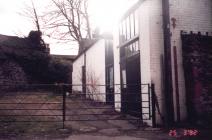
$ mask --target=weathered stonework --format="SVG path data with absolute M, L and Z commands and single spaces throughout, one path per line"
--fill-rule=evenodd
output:
M 11 61 L 5 60 L 7 61 L 0 62 L 0 90 L 7 89 L 13 89 L 17 88 L 20 84 L 27 84 L 27 77 L 21 66 L 16 63 L 17 62 Z

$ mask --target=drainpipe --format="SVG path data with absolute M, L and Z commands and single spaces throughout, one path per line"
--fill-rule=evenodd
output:
M 85 74 L 85 78 L 84 76 L 85 80 L 85 94 L 86 94 L 87 85 L 86 84 L 87 84 L 86 80 L 87 80 L 86 67 L 86 50 L 84 53 L 84 64 Z
M 173 97 L 172 79 L 172 74 L 171 57 L 171 40 L 170 25 L 169 0 L 162 0 L 162 4 L 163 20 L 163 25 L 164 43 L 164 85 L 165 109 L 165 126 L 168 127 L 172 125 L 174 121 L 174 114 Z

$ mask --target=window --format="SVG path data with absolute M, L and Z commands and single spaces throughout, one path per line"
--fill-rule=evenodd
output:
M 109 87 L 112 88 L 113 88 L 114 84 L 113 77 L 113 67 L 110 67 L 109 70 Z
M 135 48 L 135 43 L 132 43 L 132 51 L 133 53 L 136 49 Z
M 112 40 L 106 40 L 105 44 L 106 42 L 106 47 L 105 45 L 106 49 L 106 53 L 105 51 L 106 58 L 107 62 L 106 60 L 106 65 L 111 64 L 113 64 L 113 47 Z
M 137 40 L 135 43 L 135 51 L 139 51 L 139 42 Z
M 109 88 L 113 88 L 114 86 L 114 77 L 113 73 L 114 75 L 113 70 L 113 66 L 108 66 L 110 67 L 106 67 L 106 76 L 107 74 L 106 79 L 106 84 Z
M 134 26 L 135 30 L 135 35 L 138 35 L 139 34 L 139 30 L 138 25 L 139 22 L 137 17 L 139 17 L 138 12 L 138 10 L 136 10 L 134 14 L 134 20 L 135 18 L 134 23 L 135 28 Z
M 126 32 L 127 30 L 126 36 L 126 40 L 129 40 L 131 38 L 130 35 L 130 18 L 128 16 L 126 19 Z
M 123 20 L 122 21 L 120 24 L 119 29 L 119 39 L 120 43 L 118 44 L 122 44 L 131 39 L 139 34 L 138 23 L 138 10 L 136 10 L 132 13 L 128 15 L 130 16 L 128 16 Z
M 124 41 L 123 28 L 123 24 L 120 24 L 119 31 L 119 42 L 121 42 L 118 44 L 122 44 L 121 43 L 122 42 Z
M 129 57 L 138 53 L 139 51 L 139 44 L 138 46 L 139 42 L 138 40 L 135 41 L 126 46 L 124 46 L 120 48 L 120 57 L 123 58 Z
M 122 82 L 123 88 L 126 88 L 126 83 L 127 85 L 126 80 L 126 70 L 124 68 L 122 71 Z
M 135 36 L 134 22 L 134 14 L 133 12 L 130 16 L 130 25 L 131 33 L 131 37 Z

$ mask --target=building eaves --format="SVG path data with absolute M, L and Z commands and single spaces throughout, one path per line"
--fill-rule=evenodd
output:
M 74 60 L 76 57 L 76 55 L 59 55 L 51 54 L 52 57 L 56 58 L 60 58 L 68 60 Z
M 130 7 L 121 18 L 120 22 L 124 20 L 128 15 L 129 17 L 130 12 L 131 13 L 140 6 L 143 1 L 146 1 L 144 0 L 137 0 L 139 1 L 134 4 L 132 4 L 134 5 Z
M 103 34 L 99 35 L 99 37 L 92 40 L 94 41 L 87 46 L 86 47 L 84 50 L 85 51 L 83 51 L 78 55 L 77 55 L 73 61 L 73 62 L 79 58 L 80 56 L 86 52 L 91 48 L 93 48 L 91 47 L 95 45 L 93 44 L 95 44 L 100 40 L 104 39 L 105 40 L 113 40 L 113 35 L 110 33 L 101 33 Z
M 74 62 L 75 61 L 83 54 L 92 47 L 95 43 L 99 41 L 101 39 L 95 39 L 97 40 L 93 40 L 95 41 L 88 46 L 78 55 L 76 57 L 73 61 Z

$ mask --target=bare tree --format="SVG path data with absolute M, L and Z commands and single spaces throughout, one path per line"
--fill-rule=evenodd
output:
M 30 45 L 34 46 L 38 46 L 44 48 L 46 48 L 47 47 L 43 39 L 42 38 L 42 34 L 43 34 L 41 30 L 41 26 L 40 22 L 41 16 L 38 16 L 37 12 L 37 8 L 36 10 L 33 0 L 31 0 L 31 4 L 25 4 L 25 9 L 24 7 L 23 11 L 19 12 L 19 14 L 30 19 L 32 21 L 36 28 L 36 31 L 31 30 L 29 33 L 27 38 L 29 39 L 32 44 Z M 24 36 L 25 38 L 27 37 L 25 36 Z
M 32 20 L 34 24 L 35 25 L 38 32 L 41 32 L 40 26 L 40 22 L 39 17 L 37 13 L 37 11 L 34 4 L 33 0 L 31 0 L 31 5 L 27 4 L 25 4 L 25 9 L 19 13 L 19 14 L 28 18 L 30 18 L 30 20 Z
M 34 21 L 36 25 L 37 29 L 38 32 L 42 32 L 40 30 L 40 26 L 38 17 L 34 4 L 32 0 L 31 1 L 34 15 Z
M 56 8 L 53 8 L 53 10 L 47 12 L 45 20 L 46 24 L 45 26 L 47 30 L 48 29 L 52 30 L 51 36 L 53 36 L 57 39 L 63 40 L 66 41 L 75 41 L 78 43 L 79 47 L 79 53 L 82 49 L 81 45 L 83 38 L 87 38 L 91 39 L 91 35 L 89 19 L 88 13 L 87 8 L 88 10 L 88 0 L 51 0 Z
M 37 31 L 41 33 L 41 30 L 46 32 L 44 34 L 52 38 L 53 39 L 59 40 L 59 42 L 68 42 L 72 41 L 77 42 L 77 43 L 79 47 L 79 51 L 80 53 L 83 49 L 83 39 L 88 38 L 86 39 L 91 39 L 91 35 L 89 18 L 88 13 L 88 0 L 51 0 L 51 2 L 52 6 L 50 6 L 43 11 L 42 16 L 37 14 L 38 13 L 40 9 L 36 8 L 33 2 L 33 0 L 31 0 L 31 5 L 26 5 L 25 8 L 20 14 L 31 19 L 36 27 Z
M 33 23 L 36 29 L 36 31 L 31 30 L 28 35 L 28 37 L 30 41 L 32 44 L 33 45 L 41 47 L 46 48 L 47 46 L 42 38 L 43 31 L 41 27 L 42 20 L 41 21 L 42 16 L 39 16 L 37 12 L 38 11 L 34 4 L 33 0 L 31 0 L 31 4 L 25 4 L 25 8 L 20 12 L 18 13 L 21 15 L 30 19 Z M 26 37 L 25 35 L 24 37 Z

